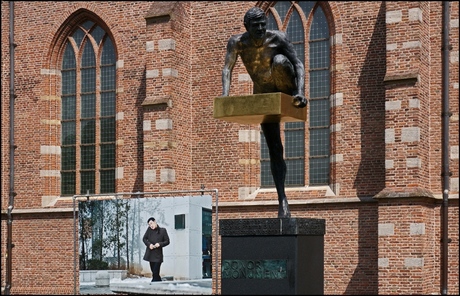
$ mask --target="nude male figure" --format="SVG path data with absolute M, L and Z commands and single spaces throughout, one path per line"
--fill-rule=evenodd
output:
M 222 71 L 222 81 L 223 89 L 222 96 L 228 96 L 229 94 L 232 72 L 239 55 L 245 67 L 253 82 L 253 94 L 280 92 L 290 95 L 294 97 L 293 104 L 300 109 L 306 107 L 307 101 L 304 95 L 304 82 L 305 72 L 303 64 L 297 57 L 293 46 L 282 31 L 266 29 L 267 18 L 263 10 L 257 7 L 253 7 L 247 11 L 244 17 L 245 33 L 231 36 L 228 41 L 224 67 Z M 285 190 L 286 166 L 283 155 L 283 147 L 280 135 L 280 123 L 261 123 L 261 128 L 264 134 L 269 151 L 272 174 L 277 192 L 279 204 L 278 218 L 290 218 L 290 212 Z

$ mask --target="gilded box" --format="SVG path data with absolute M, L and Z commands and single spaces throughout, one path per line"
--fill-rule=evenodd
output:
M 284 122 L 305 121 L 307 114 L 307 108 L 298 108 L 293 105 L 293 97 L 280 92 L 269 93 L 240 96 L 232 96 L 216 97 L 214 100 L 214 118 L 242 124 L 257 124 L 269 122 Z

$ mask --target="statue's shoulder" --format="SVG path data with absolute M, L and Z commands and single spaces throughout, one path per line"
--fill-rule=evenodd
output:
M 246 33 L 242 33 L 240 34 L 236 34 L 231 36 L 228 41 L 229 46 L 233 47 L 240 48 L 249 40 L 248 34 Z
M 278 30 L 267 30 L 266 33 L 267 36 L 270 37 L 274 38 L 285 39 L 286 37 L 286 33 L 282 31 Z
M 272 30 L 268 31 L 268 29 L 266 33 L 267 42 L 275 44 L 282 47 L 288 46 L 289 42 L 290 43 L 285 32 L 278 30 Z
M 242 33 L 233 35 L 229 38 L 229 40 L 240 41 L 244 34 L 245 33 Z

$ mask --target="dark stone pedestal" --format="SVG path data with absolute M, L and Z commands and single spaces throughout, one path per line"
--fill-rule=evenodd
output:
M 324 245 L 325 219 L 289 218 L 268 218 L 266 219 L 223 219 L 219 221 L 219 233 L 221 237 L 221 295 L 307 295 L 319 295 L 324 293 Z

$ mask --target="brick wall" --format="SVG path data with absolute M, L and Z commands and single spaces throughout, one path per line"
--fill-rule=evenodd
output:
M 113 37 L 117 59 L 117 192 L 173 190 L 199 190 L 202 184 L 208 189 L 219 189 L 219 218 L 254 218 L 277 217 L 276 190 L 260 189 L 259 127 L 225 122 L 213 118 L 213 98 L 221 95 L 221 75 L 228 37 L 244 31 L 243 17 L 246 10 L 256 4 L 268 8 L 270 2 L 210 1 L 182 2 L 15 2 L 14 40 L 17 45 L 15 52 L 15 145 L 14 190 L 16 194 L 13 227 L 13 292 L 17 294 L 73 294 L 73 248 L 73 222 L 71 198 L 60 198 L 60 63 L 65 35 L 84 15 L 94 16 Z M 331 25 L 331 185 L 289 189 L 287 193 L 293 217 L 326 218 L 325 253 L 325 294 L 437 294 L 440 290 L 441 250 L 441 120 L 442 70 L 441 47 L 442 11 L 441 2 L 380 2 L 334 1 L 321 3 Z M 458 3 L 451 2 L 450 24 L 449 89 L 451 115 L 449 122 L 449 165 L 452 172 L 449 205 L 449 294 L 458 294 L 458 49 Z M 2 2 L 2 288 L 5 284 L 7 207 L 9 194 L 9 120 L 9 2 Z M 251 94 L 253 85 L 239 60 L 233 72 L 230 95 Z M 30 239 L 39 247 L 38 251 L 29 250 Z

